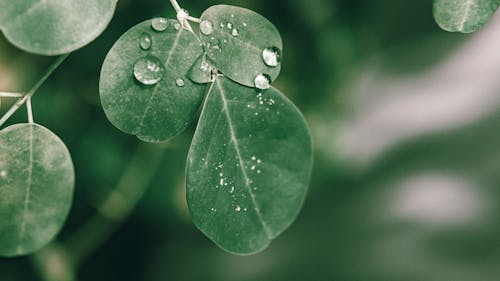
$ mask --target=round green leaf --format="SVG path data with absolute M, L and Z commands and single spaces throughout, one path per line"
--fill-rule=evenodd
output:
M 500 0 L 435 0 L 434 2 L 433 11 L 434 17 L 439 26 L 443 29 L 447 31 L 453 32 L 470 33 L 478 30 L 490 20 L 500 4 Z
M 71 52 L 84 46 L 100 35 L 107 26 L 113 15 L 117 0 L 17 0 L 0 0 L 0 28 L 8 40 L 16 46 L 28 52 L 44 55 L 57 55 Z
M 102 105 L 108 118 L 114 125 L 125 133 L 132 134 L 145 141 L 162 141 L 179 134 L 192 122 L 202 101 L 205 87 L 194 83 L 186 77 L 188 71 L 203 51 L 200 43 L 194 34 L 180 26 L 176 20 L 169 20 L 159 26 L 164 31 L 157 31 L 152 28 L 152 20 L 148 20 L 137 25 L 126 32 L 114 45 L 108 54 L 103 64 L 100 80 L 100 92 Z M 141 83 L 135 74 L 138 65 L 144 58 L 155 58 L 162 69 L 159 76 L 149 76 L 148 85 Z
M 14 256 L 28 254 L 38 250 L 49 242 L 61 229 L 71 207 L 74 184 L 74 171 L 70 155 L 64 143 L 48 129 L 36 124 L 18 124 L 6 128 L 0 132 L 0 256 Z
M 238 84 L 226 78 L 218 77 L 212 86 L 206 100 L 188 157 L 187 176 L 187 202 L 194 222 L 200 230 L 222 248 L 235 254 L 249 254 L 261 251 L 293 222 L 301 209 L 309 183 L 312 163 L 311 139 L 305 120 L 299 111 L 284 95 L 274 88 L 262 92 Z
M 217 5 L 211 7 L 204 12 L 201 17 L 200 32 L 201 38 L 205 45 L 206 52 L 220 71 L 233 80 L 241 84 L 251 87 L 255 87 L 255 78 L 260 74 L 267 74 L 273 82 L 279 74 L 281 67 L 280 62 L 275 66 L 269 66 L 264 62 L 263 53 L 266 48 L 276 48 L 279 52 L 278 62 L 281 61 L 281 52 L 283 49 L 283 45 L 281 37 L 275 26 L 264 17 L 250 10 L 238 7 L 223 5 Z M 208 31 L 207 30 L 204 26 L 209 26 Z

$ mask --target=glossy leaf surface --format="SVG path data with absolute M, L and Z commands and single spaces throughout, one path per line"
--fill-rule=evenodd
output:
M 39 249 L 49 242 L 60 230 L 69 212 L 72 201 L 74 182 L 74 171 L 70 155 L 64 143 L 55 135 L 47 129 L 39 125 L 31 124 L 18 124 L 6 128 L 0 132 L 0 256 L 15 256 L 29 254 Z
M 117 0 L 14 0 L 0 0 L 0 28 L 8 40 L 16 46 L 28 52 L 45 55 L 57 55 L 71 52 L 82 47 L 92 41 L 104 31 L 113 16 Z
M 251 87 L 255 87 L 255 78 L 260 74 L 268 74 L 273 82 L 279 74 L 281 67 L 280 62 L 275 66 L 267 66 L 263 57 L 263 53 L 266 48 L 276 48 L 280 51 L 278 61 L 281 61 L 281 52 L 283 49 L 283 45 L 281 37 L 275 26 L 264 17 L 250 10 L 238 7 L 223 5 L 217 5 L 211 7 L 204 12 L 201 17 L 201 25 L 206 24 L 212 26 L 212 32 L 200 32 L 202 41 L 204 42 L 208 56 L 212 59 L 216 67 L 229 78 L 241 84 Z
M 103 64 L 100 80 L 100 93 L 102 105 L 109 120 L 118 128 L 126 133 L 135 135 L 142 140 L 155 142 L 165 140 L 182 132 L 192 121 L 202 101 L 205 86 L 196 84 L 187 78 L 187 73 L 197 59 L 203 52 L 201 45 L 195 35 L 180 26 L 176 20 L 169 20 L 160 26 L 166 30 L 160 31 L 153 30 L 151 19 L 137 25 L 125 33 L 114 45 L 108 54 Z M 161 70 L 159 76 L 148 76 L 147 84 L 142 83 L 137 77 L 137 63 L 144 58 L 152 58 L 157 61 L 158 65 L 146 65 L 146 69 Z M 145 38 L 149 38 L 149 44 L 144 43 Z
M 262 92 L 252 88 L 245 87 L 223 77 L 218 77 L 209 91 L 188 157 L 187 178 L 187 201 L 193 220 L 197 227 L 218 245 L 227 251 L 239 254 L 249 254 L 258 252 L 267 247 L 272 240 L 286 229 L 295 219 L 302 206 L 309 182 L 312 163 L 311 142 L 308 129 L 303 117 L 296 107 L 281 93 L 273 87 Z

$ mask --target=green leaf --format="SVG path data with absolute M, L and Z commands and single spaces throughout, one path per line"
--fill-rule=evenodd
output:
M 32 53 L 44 55 L 57 55 L 71 52 L 82 47 L 92 41 L 104 31 L 113 16 L 117 0 L 4 0 L 0 0 L 0 28 L 10 42 L 19 48 Z
M 103 64 L 100 81 L 100 92 L 102 105 L 109 120 L 118 128 L 126 133 L 135 135 L 142 140 L 149 141 L 162 141 L 179 134 L 190 124 L 195 117 L 203 98 L 205 86 L 196 84 L 189 80 L 186 76 L 188 71 L 203 51 L 200 43 L 194 34 L 183 28 L 179 28 L 180 24 L 176 20 L 160 23 L 158 19 L 143 22 L 130 29 L 117 41 L 108 54 Z M 141 71 L 137 72 L 138 63 L 146 58 L 157 61 L 156 65 L 146 65 Z M 153 21 L 160 27 L 164 31 L 157 31 L 152 28 Z M 140 82 L 137 77 L 147 78 L 146 85 Z M 143 72 L 147 73 L 143 76 L 136 75 Z M 148 69 L 156 70 L 149 73 Z
M 250 87 L 254 87 L 256 77 L 260 74 L 267 74 L 273 82 L 279 74 L 281 67 L 280 62 L 275 66 L 267 66 L 263 58 L 263 53 L 266 48 L 276 48 L 279 52 L 278 63 L 281 59 L 281 52 L 283 49 L 283 45 L 281 37 L 275 26 L 264 17 L 250 10 L 238 7 L 223 5 L 217 5 L 211 7 L 204 12 L 201 17 L 200 32 L 201 38 L 205 45 L 205 49 L 217 68 L 228 77 L 239 83 Z
M 476 31 L 486 24 L 491 18 L 500 4 L 500 0 L 435 0 L 434 2 L 433 11 L 434 17 L 439 26 L 446 31 L 454 32 L 469 33 Z
M 18 124 L 6 128 L 0 132 L 0 256 L 15 256 L 28 254 L 38 250 L 49 242 L 61 229 L 71 207 L 74 184 L 74 171 L 70 155 L 64 143 L 55 135 L 47 129 L 39 125 L 31 124 Z
M 299 111 L 284 95 L 274 88 L 261 92 L 255 89 L 242 86 L 224 77 L 218 77 L 209 91 L 188 157 L 187 176 L 187 201 L 194 222 L 200 230 L 222 248 L 235 254 L 249 254 L 259 252 L 268 246 L 271 241 L 281 233 L 294 221 L 302 206 L 309 182 L 312 163 L 311 140 L 305 120 Z

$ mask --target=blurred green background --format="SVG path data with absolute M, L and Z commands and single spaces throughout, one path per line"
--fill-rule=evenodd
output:
M 184 166 L 194 127 L 172 141 L 160 144 L 146 144 L 115 129 L 105 117 L 99 102 L 98 86 L 100 67 L 107 52 L 120 35 L 137 23 L 156 16 L 174 17 L 174 11 L 166 0 L 121 0 L 110 26 L 96 41 L 71 55 L 33 98 L 35 121 L 51 129 L 68 145 L 73 157 L 77 177 L 74 205 L 64 229 L 55 242 L 33 256 L 13 259 L 0 259 L 0 281 L 134 280 L 149 281 L 177 280 L 256 281 L 332 280 L 375 281 L 479 281 L 500 280 L 500 70 L 500 18 L 496 17 L 486 28 L 472 35 L 450 34 L 439 29 L 432 19 L 432 0 L 326 0 L 180 1 L 193 16 L 198 16 L 209 6 L 220 3 L 241 6 L 257 11 L 272 21 L 281 32 L 285 46 L 281 75 L 275 83 L 304 112 L 312 130 L 315 149 L 315 165 L 308 197 L 298 220 L 263 253 L 244 257 L 227 254 L 202 235 L 190 221 L 184 198 Z M 0 37 L 0 89 L 5 91 L 28 90 L 53 59 L 26 54 L 16 49 Z M 26 122 L 25 110 L 20 110 L 8 123 Z M 1 114 L 8 108 L 9 100 L 2 100 Z

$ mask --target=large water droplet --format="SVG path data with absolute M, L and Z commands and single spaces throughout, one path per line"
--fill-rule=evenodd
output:
M 205 35 L 209 35 L 213 33 L 213 23 L 211 21 L 207 20 L 203 20 L 200 24 L 200 29 L 201 33 Z
M 239 34 L 239 30 L 235 28 L 232 30 L 232 35 L 234 36 L 238 36 Z
M 147 50 L 151 48 L 152 44 L 152 38 L 150 34 L 145 32 L 141 34 L 140 41 L 140 48 L 144 50 Z
M 279 65 L 281 61 L 281 51 L 279 48 L 275 47 L 269 47 L 264 49 L 262 53 L 262 57 L 266 65 L 271 67 L 275 67 Z
M 176 30 L 180 30 L 181 26 L 182 25 L 178 22 L 177 21 L 174 25 L 174 29 Z
M 183 87 L 185 85 L 185 81 L 181 78 L 177 78 L 176 81 L 176 85 L 180 87 Z
M 135 63 L 134 68 L 134 75 L 137 80 L 141 83 L 145 85 L 153 85 L 158 83 L 162 78 L 164 74 L 165 70 L 163 65 L 160 60 L 156 57 L 151 55 L 147 55 L 147 56 L 140 59 Z
M 161 18 L 156 18 L 152 20 L 152 28 L 156 31 L 161 32 L 167 29 L 168 25 L 168 21 L 166 18 L 160 17 Z
M 265 74 L 260 74 L 258 75 L 257 75 L 254 82 L 255 82 L 255 86 L 256 88 L 264 90 L 270 88 L 271 78 L 269 75 Z

